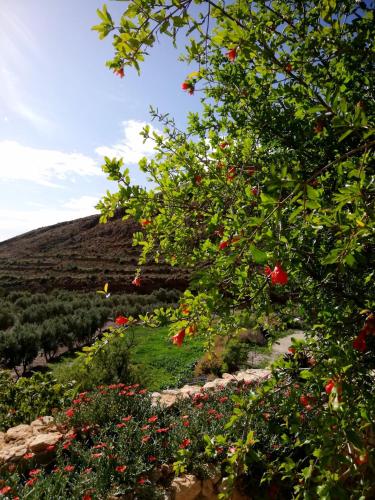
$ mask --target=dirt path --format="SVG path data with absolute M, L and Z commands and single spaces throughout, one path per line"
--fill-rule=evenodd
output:
M 272 345 L 272 349 L 269 354 L 265 354 L 257 352 L 249 352 L 248 359 L 248 365 L 254 368 L 271 364 L 274 360 L 288 352 L 288 348 L 292 345 L 292 338 L 299 340 L 304 340 L 304 332 L 301 330 L 293 330 L 289 335 L 279 339 Z

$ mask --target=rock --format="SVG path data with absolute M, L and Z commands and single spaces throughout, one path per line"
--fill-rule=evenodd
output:
M 211 391 L 216 390 L 218 389 L 218 385 L 223 381 L 220 379 L 215 379 L 215 380 L 208 382 L 203 386 L 204 390 Z
M 16 462 L 21 460 L 23 456 L 27 451 L 27 449 L 25 444 L 20 444 L 22 445 L 10 445 L 5 447 L 0 450 L 0 464 L 3 464 L 9 462 Z
M 33 430 L 31 426 L 29 425 L 23 424 L 18 425 L 18 426 L 8 429 L 5 434 L 4 441 L 7 443 L 11 441 L 24 441 L 33 434 Z
M 57 444 L 59 440 L 63 437 L 61 433 L 57 432 L 45 434 L 39 434 L 28 443 L 29 448 L 32 452 L 37 453 L 45 450 L 48 446 Z
M 251 497 L 245 494 L 240 492 L 239 490 L 235 488 L 232 493 L 231 500 L 251 500 Z
M 178 395 L 168 394 L 161 394 L 161 395 L 158 401 L 159 403 L 160 404 L 166 406 L 166 407 L 170 407 L 174 405 L 177 399 Z
M 174 479 L 171 485 L 171 489 L 174 500 L 195 500 L 201 492 L 201 481 L 197 479 L 194 475 L 186 475 Z
M 245 372 L 245 373 L 253 376 L 254 378 L 254 380 L 262 380 L 269 378 L 271 374 L 271 370 L 267 369 L 247 369 Z
M 229 385 L 233 385 L 236 381 L 235 379 L 224 378 L 226 379 L 216 379 L 216 390 L 224 389 L 225 388 Z
M 200 386 L 192 385 L 186 385 L 179 389 L 179 394 L 182 399 L 184 399 L 200 391 Z
M 205 500 L 217 500 L 218 496 L 216 492 L 215 491 L 214 483 L 212 479 L 206 479 L 202 481 L 202 489 L 201 494 Z
M 227 379 L 235 381 L 236 379 L 234 375 L 228 373 L 224 373 L 222 376 L 223 379 Z
M 29 424 L 34 428 L 43 427 L 44 427 L 48 426 L 54 422 L 54 418 L 51 416 L 42 416 L 44 417 L 40 417 Z
M 13 448 L 12 449 L 13 456 L 11 460 L 14 461 L 18 461 L 22 459 L 23 457 L 27 452 L 27 448 L 25 444 L 21 444 L 23 445 L 16 446 Z

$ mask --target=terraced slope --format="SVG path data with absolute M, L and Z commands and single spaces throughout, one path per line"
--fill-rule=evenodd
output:
M 99 224 L 99 214 L 34 230 L 0 243 L 0 288 L 15 290 L 46 291 L 58 288 L 73 290 L 96 290 L 101 288 L 107 280 L 112 291 L 132 291 L 135 287 L 131 284 L 137 265 L 138 248 L 132 247 L 132 233 L 140 228 L 134 221 L 123 221 L 120 214 L 106 224 Z M 187 282 L 187 273 L 181 270 L 172 269 L 168 265 L 151 263 L 144 267 L 142 275 L 142 286 L 136 290 L 138 293 L 147 292 L 159 287 L 185 289 Z

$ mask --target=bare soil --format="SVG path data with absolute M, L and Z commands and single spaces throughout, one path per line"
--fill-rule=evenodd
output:
M 134 287 L 131 283 L 136 272 L 139 248 L 132 246 L 132 236 L 135 231 L 140 231 L 141 227 L 134 220 L 122 221 L 122 215 L 119 211 L 112 220 L 105 224 L 99 224 L 99 214 L 34 230 L 0 243 L 0 288 L 7 290 L 28 290 L 32 292 L 45 292 L 57 289 L 92 291 L 102 289 L 105 282 L 109 282 L 112 291 L 147 293 L 159 288 L 173 288 L 182 290 L 187 287 L 188 273 L 180 269 L 172 268 L 164 263 L 157 264 L 150 262 L 144 266 L 142 273 L 142 287 Z

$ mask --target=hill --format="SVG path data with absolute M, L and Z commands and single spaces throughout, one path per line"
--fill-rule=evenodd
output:
M 50 291 L 58 288 L 89 291 L 101 289 L 108 280 L 112 291 L 134 291 L 134 287 L 131 283 L 135 273 L 139 249 L 132 246 L 132 234 L 141 228 L 135 221 L 123 221 L 120 212 L 106 224 L 100 224 L 98 214 L 37 229 L 0 243 L 0 288 L 10 290 Z M 140 293 L 147 292 L 160 287 L 183 289 L 187 286 L 187 273 L 182 270 L 171 269 L 167 264 L 150 263 L 144 267 L 142 275 L 142 286 L 136 290 Z

